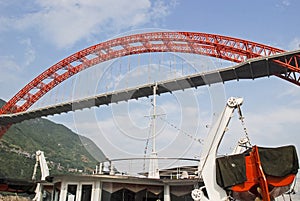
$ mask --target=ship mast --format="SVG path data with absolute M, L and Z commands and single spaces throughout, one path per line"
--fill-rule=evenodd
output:
M 158 179 L 160 178 L 159 173 L 158 164 L 158 160 L 156 150 L 156 112 L 156 95 L 157 89 L 158 87 L 156 82 L 155 85 L 153 87 L 153 107 L 152 124 L 153 128 L 152 129 L 152 152 L 150 157 L 149 168 L 148 178 L 154 178 Z

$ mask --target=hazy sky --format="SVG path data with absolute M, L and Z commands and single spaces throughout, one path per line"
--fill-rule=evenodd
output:
M 300 49 L 299 0 L 231 1 L 199 1 L 193 0 L 189 1 L 109 0 L 29 0 L 0 0 L 0 70 L 0 98 L 7 101 L 37 75 L 64 58 L 82 49 L 120 35 L 142 31 L 160 30 L 206 32 L 246 39 L 288 50 Z M 300 149 L 300 139 L 297 128 L 300 122 L 300 89 L 295 85 L 275 77 L 250 80 L 232 81 L 228 83 L 202 87 L 160 96 L 157 101 L 159 111 L 163 114 L 158 120 L 157 149 L 159 156 L 175 156 L 194 157 L 200 154 L 202 145 L 191 138 L 204 138 L 208 131 L 215 110 L 223 107 L 227 98 L 231 96 L 244 97 L 243 109 L 247 128 L 252 143 L 261 146 L 274 146 L 294 144 Z M 128 154 L 132 156 L 143 156 L 149 134 L 149 118 L 145 117 L 151 112 L 151 100 L 146 98 L 139 101 L 134 101 L 51 117 L 50 119 L 65 125 L 82 135 L 92 138 L 109 158 L 123 157 Z M 110 77 L 107 72 L 108 66 L 126 65 L 127 59 L 99 65 L 89 72 L 76 77 L 72 90 L 67 87 L 60 87 L 60 94 L 82 95 L 90 89 L 93 93 L 100 83 L 108 88 L 116 88 L 135 79 L 134 85 L 138 83 L 138 70 L 125 74 L 120 73 L 119 77 Z M 166 65 L 171 60 L 175 63 L 184 60 L 195 64 L 199 71 L 235 64 L 201 57 L 180 54 L 163 59 Z M 243 136 L 243 130 L 238 119 L 234 118 L 224 143 L 224 147 L 231 149 L 236 141 L 233 136 Z M 165 73 L 158 73 L 154 64 L 151 71 L 147 76 L 158 76 Z M 102 76 L 97 77 L 96 71 Z M 50 94 L 46 99 L 51 99 Z

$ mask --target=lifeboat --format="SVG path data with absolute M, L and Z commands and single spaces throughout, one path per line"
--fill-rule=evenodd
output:
M 274 148 L 266 148 L 254 146 L 251 148 L 240 154 L 216 158 L 217 184 L 227 191 L 229 195 L 235 199 L 243 201 L 250 201 L 257 200 L 270 201 L 288 191 L 295 178 L 299 168 L 297 153 L 294 146 L 290 145 L 291 146 L 286 146 Z

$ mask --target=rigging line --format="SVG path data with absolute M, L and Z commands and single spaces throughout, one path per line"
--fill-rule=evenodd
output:
M 169 122 L 161 117 L 159 117 L 161 120 L 165 122 L 170 126 L 174 128 L 188 137 L 192 139 L 197 142 L 198 142 L 203 145 L 204 144 L 204 140 L 203 139 L 199 139 L 192 136 L 192 135 L 185 131 L 179 128 L 175 125 Z
M 243 127 L 243 128 L 245 135 L 245 136 L 251 146 L 251 144 L 250 140 L 247 129 L 245 124 L 244 117 L 242 114 L 242 112 L 240 106 L 241 105 L 237 105 L 238 110 L 239 118 Z
M 146 156 L 148 148 L 149 143 L 149 139 L 152 132 L 151 127 L 152 129 L 152 120 L 150 124 L 150 128 L 148 134 L 148 135 L 145 146 L 144 153 L 144 157 L 143 170 L 145 173 L 145 168 Z

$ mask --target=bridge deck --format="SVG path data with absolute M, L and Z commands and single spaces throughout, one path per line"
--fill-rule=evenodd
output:
M 261 57 L 249 60 L 245 62 L 232 67 L 206 72 L 204 72 L 166 81 L 158 82 L 158 89 L 157 94 L 161 94 L 174 91 L 187 89 L 188 88 L 196 88 L 200 86 L 233 80 L 248 79 L 252 79 L 275 75 L 280 75 L 288 73 L 289 69 L 282 66 L 271 60 L 281 60 L 288 59 L 295 55 L 300 53 L 300 49 L 292 52 L 288 52 L 267 57 Z M 98 95 L 93 97 L 89 97 L 81 100 L 77 100 L 73 102 L 63 103 L 29 111 L 11 114 L 0 115 L 0 125 L 6 125 L 21 122 L 25 120 L 32 119 L 39 117 L 64 113 L 71 111 L 79 110 L 85 108 L 90 108 L 95 106 L 106 105 L 122 101 L 126 101 L 143 97 L 148 97 L 152 95 L 154 83 L 140 86 Z M 300 57 L 298 61 L 300 64 Z

